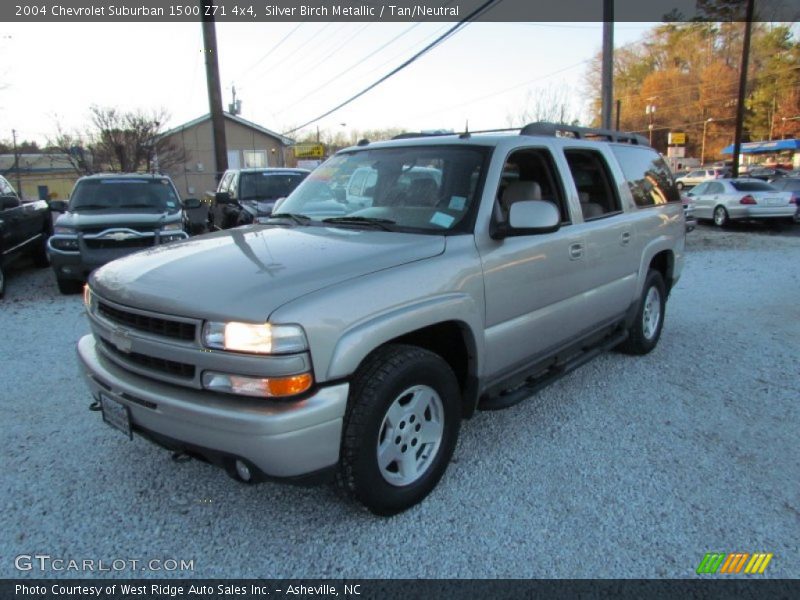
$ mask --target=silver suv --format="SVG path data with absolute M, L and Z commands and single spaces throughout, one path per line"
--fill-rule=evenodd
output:
M 201 236 L 190 243 L 138 253 L 100 268 L 91 276 L 85 302 L 93 334 L 80 339 L 77 353 L 103 419 L 129 436 L 138 433 L 180 454 L 206 458 L 245 483 L 271 478 L 311 481 L 334 476 L 342 487 L 376 514 L 390 515 L 418 503 L 435 487 L 450 461 L 462 421 L 479 409 L 501 409 L 515 404 L 608 348 L 641 355 L 654 349 L 662 332 L 667 297 L 680 275 L 684 259 L 685 224 L 680 198 L 667 165 L 640 137 L 614 132 L 536 123 L 518 134 L 471 134 L 412 137 L 344 149 L 317 169 L 281 204 L 269 222 Z M 352 204 L 343 188 L 361 168 L 374 187 Z M 408 179 L 414 169 L 438 176 Z

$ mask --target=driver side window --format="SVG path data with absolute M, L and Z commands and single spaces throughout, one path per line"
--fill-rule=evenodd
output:
M 569 224 L 571 220 L 562 189 L 552 157 L 548 150 L 531 148 L 514 151 L 506 160 L 497 193 L 496 208 L 499 212 L 496 217 L 498 221 L 507 221 L 511 205 L 515 202 L 529 200 L 542 200 L 549 201 L 556 205 L 560 213 L 562 226 Z

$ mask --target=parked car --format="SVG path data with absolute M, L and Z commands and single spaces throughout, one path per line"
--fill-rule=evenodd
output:
M 479 409 L 507 409 L 610 347 L 640 356 L 654 349 L 662 332 L 667 298 L 682 273 L 686 232 L 680 197 L 664 159 L 641 136 L 536 122 L 518 134 L 466 134 L 366 143 L 339 152 L 307 177 L 265 225 L 244 226 L 199 237 L 186 244 L 139 253 L 104 266 L 91 275 L 85 301 L 92 333 L 78 342 L 79 361 L 104 420 L 130 437 L 134 432 L 182 455 L 202 456 L 244 483 L 276 478 L 304 481 L 335 478 L 346 492 L 378 515 L 395 514 L 423 500 L 440 480 L 455 448 L 462 420 Z M 336 199 L 330 185 L 365 167 L 377 171 L 370 207 L 350 206 Z M 397 184 L 414 166 L 441 170 L 435 203 L 421 200 L 423 191 Z M 580 139 L 556 135 L 566 130 Z M 591 140 L 601 135 L 614 141 Z
M 46 201 L 23 202 L 13 187 L 4 177 L 0 176 L 0 299 L 5 293 L 5 269 L 19 258 L 28 255 L 32 257 L 35 266 L 44 268 L 49 265 L 46 249 L 46 244 L 52 230 L 50 213 Z
M 731 174 L 728 169 L 721 167 L 716 167 L 712 168 L 690 170 L 686 175 L 676 178 L 676 185 L 679 190 L 686 188 L 690 188 L 705 181 L 727 177 Z
M 185 239 L 188 235 L 189 221 L 184 209 L 198 208 L 201 202 L 193 197 L 182 202 L 170 177 L 158 174 L 100 174 L 79 178 L 68 201 L 51 201 L 51 210 L 64 213 L 56 220 L 53 234 L 48 241 L 48 252 L 59 290 L 64 294 L 77 293 L 92 270 L 112 260 L 145 248 Z
M 270 216 L 277 200 L 287 196 L 308 176 L 310 170 L 291 168 L 251 168 L 249 169 L 231 169 L 225 172 L 219 183 L 217 191 L 213 195 L 213 200 L 209 215 L 209 230 L 226 229 L 255 222 L 262 222 Z
M 797 206 L 797 211 L 795 217 L 796 221 L 800 215 L 800 174 L 796 177 L 784 177 L 779 179 L 772 183 L 773 186 L 780 191 L 791 192 L 794 202 Z
M 788 176 L 789 172 L 782 169 L 766 167 L 752 167 L 746 173 L 746 177 L 758 179 L 771 183 L 784 177 Z
M 687 195 L 695 202 L 695 214 L 698 219 L 710 219 L 719 227 L 725 226 L 732 220 L 780 220 L 791 223 L 797 208 L 792 193 L 778 190 L 772 185 L 758 179 L 748 178 L 739 178 L 705 182 L 692 189 Z

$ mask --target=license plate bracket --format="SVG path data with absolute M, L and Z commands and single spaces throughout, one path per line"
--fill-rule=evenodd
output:
M 122 432 L 130 439 L 132 439 L 132 431 L 130 415 L 130 411 L 128 407 L 100 392 L 100 401 L 103 421 L 112 427 Z

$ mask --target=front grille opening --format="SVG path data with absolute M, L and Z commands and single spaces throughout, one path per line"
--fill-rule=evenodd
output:
M 195 366 L 190 364 L 149 356 L 134 352 L 128 353 L 121 352 L 116 347 L 102 339 L 103 347 L 116 356 L 128 362 L 150 369 L 168 374 L 173 376 L 192 380 L 195 375 Z
M 111 321 L 128 326 L 137 330 L 162 336 L 188 341 L 193 341 L 195 337 L 195 324 L 187 323 L 143 315 L 115 308 L 103 302 L 99 302 L 97 308 L 98 313 Z
M 147 237 L 133 238 L 124 240 L 104 239 L 90 239 L 84 238 L 84 242 L 89 249 L 117 249 L 144 248 L 154 246 L 155 237 Z

